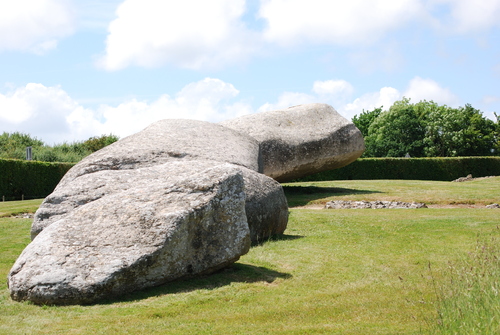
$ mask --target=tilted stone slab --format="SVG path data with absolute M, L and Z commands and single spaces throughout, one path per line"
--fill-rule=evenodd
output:
M 240 168 L 230 164 L 223 164 L 205 169 L 205 164 L 198 166 L 193 162 L 179 164 L 192 173 L 187 179 L 185 175 L 163 181 L 158 177 L 151 183 L 138 183 L 131 187 L 126 187 L 79 206 L 45 227 L 27 247 L 15 263 L 8 276 L 8 284 L 13 300 L 28 300 L 38 304 L 82 304 L 161 284 L 178 278 L 214 271 L 235 261 L 250 248 L 250 234 L 245 214 L 244 180 Z M 172 166 L 169 162 L 160 166 L 129 171 L 128 177 L 136 181 L 140 179 L 136 174 L 149 178 L 153 175 L 172 172 Z M 100 178 L 120 184 L 124 175 L 115 171 L 102 171 Z
M 83 159 L 64 176 L 60 183 L 64 185 L 79 176 L 102 170 L 121 170 L 152 166 L 181 159 L 189 161 L 210 160 L 220 162 L 226 162 L 246 167 L 252 170 L 258 171 L 258 164 L 259 146 L 257 141 L 249 136 L 218 124 L 202 121 L 182 119 L 167 119 L 155 122 L 140 132 L 122 139 L 106 147 Z
M 51 195 L 45 198 L 36 213 L 31 229 L 31 236 L 33 240 L 44 228 L 66 216 L 77 208 L 106 196 L 116 193 L 123 192 L 140 185 L 167 185 L 181 178 L 188 180 L 194 169 L 207 169 L 218 165 L 221 163 L 210 161 L 189 161 L 177 160 L 157 166 L 132 170 L 103 170 L 80 176 L 71 183 L 59 184 Z M 245 205 L 245 213 L 250 230 L 252 243 L 257 243 L 277 234 L 281 234 L 286 230 L 288 219 L 288 204 L 281 185 L 273 179 L 249 169 L 235 165 L 234 168 L 240 170 L 244 179 Z M 110 202 L 110 207 L 114 205 Z
M 220 124 L 251 136 L 259 142 L 260 152 L 259 171 L 281 182 L 292 180 L 307 175 L 323 171 L 339 168 L 349 164 L 361 156 L 365 148 L 362 134 L 353 123 L 347 120 L 337 113 L 331 106 L 324 104 L 306 104 L 286 109 L 249 115 L 222 122 Z
M 136 182 L 137 176 L 125 173 L 121 174 L 116 183 L 109 183 L 106 179 L 102 179 L 98 172 L 109 170 L 130 170 L 161 165 L 162 163 L 184 161 L 193 162 L 210 161 L 231 163 L 257 171 L 259 150 L 258 142 L 251 137 L 220 125 L 202 121 L 168 119 L 155 122 L 142 131 L 118 141 L 86 157 L 67 172 L 57 186 L 53 194 L 49 195 L 36 213 L 31 232 L 32 239 L 45 227 L 65 214 L 74 207 L 97 199 L 115 189 L 124 189 Z M 152 184 L 156 178 L 167 182 L 171 177 L 184 172 L 174 169 L 161 176 L 150 176 Z M 84 176 L 84 179 L 74 184 L 74 179 Z M 141 170 L 146 174 L 150 172 Z
M 222 164 L 214 161 L 197 161 L 171 160 L 167 163 L 134 169 L 114 170 L 99 170 L 76 177 L 69 182 L 61 182 L 50 195 L 46 197 L 36 212 L 31 228 L 31 238 L 34 239 L 44 228 L 66 216 L 77 208 L 110 195 L 126 191 L 133 188 L 142 187 L 153 189 L 157 187 L 166 187 L 181 180 L 187 180 L 195 173 Z M 79 163 L 71 169 L 80 170 Z M 111 208 L 116 205 L 110 202 L 109 207 Z M 120 203 L 120 198 L 115 199 Z

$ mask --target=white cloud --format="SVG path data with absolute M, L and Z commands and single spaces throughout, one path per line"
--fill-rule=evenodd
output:
M 398 1 L 388 0 L 375 0 L 369 1 L 361 0 L 339 1 L 309 0 L 261 0 L 259 15 L 268 23 L 264 32 L 264 38 L 269 42 L 288 46 L 302 44 L 337 44 L 358 46 L 363 45 L 372 45 L 389 32 L 393 32 L 413 23 L 422 26 L 429 26 L 442 30 L 461 33 L 475 32 L 496 26 L 500 26 L 500 0 L 402 0 Z
M 218 79 L 207 78 L 187 85 L 173 98 L 168 95 L 163 95 L 151 103 L 134 100 L 122 103 L 116 107 L 102 105 L 99 109 L 99 113 L 104 118 L 105 122 L 103 122 L 104 132 L 112 132 L 121 136 L 129 135 L 142 129 L 151 123 L 160 119 L 173 118 L 195 119 L 213 122 L 217 122 L 252 112 L 250 106 L 241 102 L 229 103 L 234 98 L 240 93 L 233 86 Z
M 328 80 L 324 81 L 315 81 L 313 85 L 313 92 L 321 96 L 337 97 L 342 99 L 351 96 L 354 91 L 353 86 L 348 82 L 344 80 Z
M 86 0 L 84 1 L 79 1 L 75 3 L 76 11 L 78 12 L 79 24 L 84 29 L 106 32 L 109 23 L 116 17 L 115 13 L 118 6 L 124 0 Z
M 146 67 L 154 67 L 170 63 L 186 68 L 197 69 L 204 67 L 217 67 L 244 60 L 254 47 L 255 38 L 251 32 L 247 30 L 241 20 L 245 10 L 245 0 L 214 0 L 210 1 L 200 0 L 166 1 L 156 0 L 126 0 L 118 7 L 117 18 L 108 26 L 109 34 L 107 38 L 105 55 L 99 60 L 99 65 L 108 70 L 119 70 L 131 65 L 136 65 Z
M 397 89 L 390 87 L 384 87 L 377 92 L 367 93 L 353 100 L 354 87 L 348 82 L 344 80 L 328 80 L 324 81 L 315 81 L 312 88 L 312 93 L 294 92 L 285 92 L 280 95 L 276 103 L 266 103 L 258 108 L 257 112 L 261 112 L 286 108 L 295 105 L 310 103 L 326 103 L 332 105 L 341 115 L 350 120 L 354 115 L 359 114 L 365 110 L 371 110 L 383 106 L 386 110 L 396 101 L 402 98 L 401 94 Z
M 58 40 L 73 33 L 75 24 L 73 8 L 68 0 L 20 0 L 12 1 L 2 0 L 0 3 L 0 51 L 7 50 L 15 50 L 28 51 L 41 54 L 56 47 Z
M 369 74 L 381 70 L 385 72 L 393 72 L 403 67 L 404 62 L 404 57 L 401 52 L 399 46 L 395 43 L 390 44 L 378 45 L 373 48 L 365 48 L 354 51 L 349 54 L 349 59 L 353 66 L 360 72 L 364 74 Z
M 353 48 L 349 56 L 351 62 L 365 74 L 376 70 L 395 71 L 405 63 L 399 47 L 398 31 L 409 27 L 413 30 L 431 28 L 440 32 L 464 34 L 483 30 L 500 25 L 500 0 L 371 0 L 332 1 L 316 0 L 260 0 L 256 17 L 252 17 L 253 5 L 246 0 L 187 0 L 181 1 L 143 0 L 124 0 L 117 8 L 115 18 L 109 24 L 105 51 L 97 62 L 98 66 L 110 71 L 123 69 L 130 66 L 157 67 L 167 64 L 196 70 L 219 68 L 246 61 L 252 56 L 271 52 L 282 46 L 327 45 L 347 45 Z M 89 27 L 102 25 L 109 17 L 109 13 L 118 0 L 107 0 L 103 3 L 91 0 L 89 4 L 80 6 L 84 24 Z M 104 8 L 103 13 L 99 18 L 99 8 Z M 390 33 L 394 38 L 384 40 Z M 262 29 L 259 22 L 264 22 Z
M 66 122 L 65 117 L 68 113 L 79 108 L 78 104 L 74 101 L 59 87 L 46 87 L 40 84 L 31 83 L 23 87 L 17 89 L 4 95 L 0 93 L 0 119 L 2 122 L 2 130 L 8 132 L 19 131 L 31 134 L 39 138 L 43 138 L 49 141 L 55 138 L 58 133 L 69 137 L 71 130 Z
M 364 111 L 362 110 L 368 111 L 372 110 L 376 108 L 383 107 L 383 110 L 387 110 L 394 102 L 401 99 L 401 93 L 397 89 L 390 87 L 383 87 L 377 92 L 367 93 L 356 99 L 352 102 L 340 107 L 339 111 L 345 118 L 351 119 L 354 115 L 358 115 Z
M 394 102 L 406 97 L 410 98 L 413 104 L 422 100 L 433 101 L 439 104 L 446 104 L 454 107 L 458 105 L 460 101 L 457 96 L 452 93 L 449 89 L 441 87 L 438 83 L 430 79 L 423 79 L 417 76 L 410 81 L 406 90 L 403 94 L 398 89 L 391 87 L 383 87 L 377 92 L 367 93 L 355 99 L 354 101 L 338 107 L 338 111 L 345 117 L 351 119 L 354 115 L 358 115 L 364 111 L 369 111 L 383 106 L 383 110 L 387 110 L 392 106 Z
M 0 120 L 4 120 L 2 121 L 13 124 L 18 124 L 27 120 L 33 113 L 33 109 L 23 98 L 23 92 L 21 90 L 5 95 L 0 95 Z
M 437 24 L 439 28 L 452 32 L 462 33 L 475 32 L 485 30 L 495 26 L 500 26 L 500 1 L 496 0 L 476 0 L 472 1 L 468 0 L 430 0 L 429 3 L 431 12 L 436 9 L 444 10 L 444 14 L 440 13 Z
M 315 96 L 309 94 L 296 92 L 283 92 L 279 97 L 277 103 L 266 103 L 258 108 L 257 112 L 262 112 L 282 109 L 297 105 L 305 104 L 310 103 L 319 102 Z
M 115 106 L 102 105 L 95 110 L 86 108 L 75 101 L 61 87 L 49 87 L 39 84 L 29 84 L 4 95 L 0 93 L 0 119 L 3 131 L 11 132 L 18 131 L 30 134 L 50 144 L 83 140 L 93 136 L 112 133 L 121 137 L 127 136 L 141 130 L 153 122 L 167 118 L 178 118 L 195 119 L 216 122 L 254 112 L 248 104 L 241 101 L 231 102 L 240 93 L 234 86 L 217 79 L 208 78 L 187 85 L 173 97 L 163 95 L 151 102 L 134 99 Z
M 266 40 L 283 45 L 294 45 L 302 43 L 335 43 L 355 45 L 359 43 L 370 44 L 378 39 L 389 31 L 409 23 L 416 18 L 423 15 L 423 8 L 420 0 L 401 0 L 397 1 L 389 0 L 366 1 L 362 0 L 338 1 L 310 0 L 261 0 L 260 16 L 268 21 L 265 33 Z
M 439 104 L 445 104 L 453 107 L 459 105 L 460 99 L 447 88 L 443 88 L 435 81 L 431 79 L 424 79 L 417 76 L 410 81 L 408 88 L 403 95 L 409 98 L 414 102 L 417 102 L 422 100 L 433 101 Z
M 484 115 L 488 118 L 496 122 L 497 121 L 497 117 L 495 116 L 495 112 L 498 116 L 500 109 L 500 96 L 487 95 L 482 98 L 481 102 L 482 106 L 481 109 Z
M 359 115 L 363 110 L 367 111 L 381 107 L 385 110 L 389 109 L 395 101 L 402 99 L 403 96 L 411 98 L 412 102 L 418 102 L 421 100 L 432 100 L 440 104 L 446 104 L 454 107 L 460 104 L 459 98 L 448 89 L 441 87 L 436 81 L 429 79 L 423 79 L 418 76 L 409 81 L 407 90 L 402 94 L 400 90 L 392 87 L 383 87 L 379 91 L 366 93 L 352 100 L 354 89 L 350 83 L 344 80 L 338 80 L 316 81 L 313 85 L 312 94 L 297 92 L 285 92 L 279 98 L 277 103 L 267 103 L 260 107 L 258 111 L 264 111 L 285 108 L 294 105 L 306 103 L 318 102 L 331 104 L 337 111 L 347 119 L 351 119 L 355 115 Z
M 280 95 L 276 103 L 267 102 L 258 108 L 257 112 L 261 112 L 282 109 L 297 105 L 311 103 L 327 103 L 336 106 L 344 104 L 351 96 L 354 91 L 353 86 L 348 82 L 344 80 L 327 80 L 323 81 L 314 81 L 311 93 L 295 92 L 285 92 Z
M 123 137 L 139 131 L 158 119 L 173 118 L 195 119 L 216 122 L 252 113 L 254 109 L 239 97 L 239 92 L 234 86 L 219 79 L 207 78 L 187 85 L 172 96 L 165 94 L 152 101 L 143 101 L 136 99 L 125 101 L 115 106 L 101 105 L 95 109 L 86 108 L 72 98 L 60 87 L 47 87 L 41 84 L 32 83 L 0 95 L 0 121 L 2 125 L 2 131 L 12 132 L 17 131 L 30 134 L 50 144 L 75 141 L 110 133 Z M 403 95 L 397 89 L 390 87 L 381 88 L 378 92 L 366 93 L 352 101 L 354 88 L 348 81 L 336 80 L 314 81 L 310 92 L 285 92 L 279 96 L 276 103 L 269 102 L 258 108 L 257 112 L 281 109 L 300 104 L 319 102 L 330 104 L 348 119 L 365 110 L 371 110 L 383 106 L 386 110 L 396 101 L 401 99 Z M 411 98 L 414 103 L 422 99 L 433 100 L 440 104 L 456 105 L 456 96 L 432 80 L 416 77 L 409 82 L 408 89 L 404 95 Z M 488 101 L 495 102 L 497 97 L 488 97 Z
M 491 95 L 487 95 L 483 97 L 481 102 L 483 103 L 481 104 L 489 105 L 500 102 L 500 97 Z

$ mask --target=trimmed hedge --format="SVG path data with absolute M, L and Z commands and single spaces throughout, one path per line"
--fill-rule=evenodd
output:
M 72 163 L 52 163 L 35 161 L 31 161 L 8 159 L 0 159 L 0 202 L 3 196 L 7 200 L 14 200 L 44 198 L 51 193 L 64 175 L 74 164 Z
M 446 158 L 361 158 L 347 166 L 342 168 L 323 172 L 301 178 L 294 181 L 311 181 L 387 179 L 426 180 L 449 181 L 472 174 L 473 177 L 494 176 L 500 175 L 500 157 L 448 157 Z M 5 200 L 14 200 L 44 198 L 51 193 L 64 175 L 75 163 L 54 163 L 7 159 L 0 159 L 0 199 L 5 196 Z
M 393 179 L 451 181 L 472 174 L 473 177 L 496 176 L 500 175 L 500 157 L 443 157 L 438 158 L 361 158 L 351 164 L 339 169 L 319 173 L 301 178 L 294 181 L 315 181 L 348 180 Z

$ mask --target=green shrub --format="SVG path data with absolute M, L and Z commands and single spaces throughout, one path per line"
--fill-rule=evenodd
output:
M 496 114 L 496 122 L 485 117 L 480 110 L 474 108 L 468 104 L 463 107 L 454 108 L 425 100 L 412 104 L 409 98 L 404 98 L 395 102 L 388 110 L 382 111 L 383 106 L 372 111 L 364 111 L 358 116 L 354 116 L 352 120 L 362 133 L 365 139 L 366 149 L 362 157 L 404 157 L 407 153 L 413 157 L 457 157 L 498 155 L 499 143 L 500 120 Z
M 361 158 L 347 166 L 342 168 L 323 172 L 301 178 L 295 181 L 318 181 L 341 180 L 360 180 L 383 179 L 424 180 L 449 181 L 472 174 L 474 177 L 478 177 L 494 175 L 500 175 L 500 157 L 446 157 L 444 158 Z
M 0 159 L 26 159 L 26 147 L 32 147 L 32 158 L 37 161 L 52 162 L 64 162 L 73 163 L 78 162 L 88 155 L 109 145 L 115 142 L 119 139 L 116 135 L 103 135 L 99 137 L 92 137 L 87 140 L 82 142 L 64 143 L 52 146 L 46 145 L 41 141 L 31 137 L 30 135 L 16 132 L 11 134 L 4 132 L 0 137 Z
M 17 132 L 11 133 L 3 132 L 0 136 L 0 158 L 7 159 L 9 158 L 14 159 L 24 159 L 26 156 L 26 147 L 39 147 L 43 146 L 43 141 L 31 137 L 30 135 Z
M 93 152 L 97 151 L 117 141 L 118 141 L 119 137 L 115 135 L 111 134 L 109 135 L 103 135 L 99 137 L 92 137 L 87 140 L 82 144 L 88 151 Z
M 64 162 L 71 163 L 78 162 L 85 157 L 92 153 L 91 151 L 86 149 L 81 143 L 76 142 L 71 144 L 65 143 L 52 147 L 46 146 L 38 148 L 33 148 L 33 159 L 38 161 L 49 162 Z
M 6 159 L 0 159 L 0 197 L 5 197 L 5 200 L 13 200 L 43 198 L 51 193 L 64 175 L 74 164 L 68 163 L 53 163 L 34 161 L 30 161 Z

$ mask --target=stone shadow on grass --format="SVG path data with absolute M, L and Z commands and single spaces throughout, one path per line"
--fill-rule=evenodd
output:
M 211 290 L 226 286 L 236 282 L 249 283 L 263 282 L 272 283 L 278 278 L 285 279 L 292 278 L 291 274 L 276 271 L 263 267 L 246 264 L 235 263 L 227 267 L 209 275 L 203 275 L 190 278 L 175 280 L 156 287 L 149 288 L 139 291 L 128 293 L 118 297 L 97 302 L 90 305 L 101 305 L 125 302 L 130 302 L 142 300 L 158 296 L 179 293 L 184 293 L 199 290 Z
M 290 207 L 303 206 L 307 205 L 311 201 L 325 198 L 335 196 L 349 195 L 360 194 L 366 194 L 381 193 L 383 192 L 368 190 L 361 190 L 344 188 L 334 187 L 301 186 L 289 186 L 283 185 L 283 189 L 289 205 Z
M 252 243 L 252 247 L 260 245 L 262 245 L 268 242 L 281 241 L 293 240 L 302 238 L 305 236 L 297 235 L 278 234 L 272 236 L 267 239 L 260 241 L 259 241 Z

